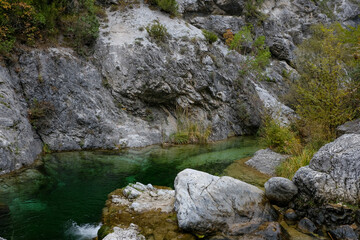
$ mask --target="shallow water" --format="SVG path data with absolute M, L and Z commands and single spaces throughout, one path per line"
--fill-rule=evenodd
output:
M 260 147 L 256 139 L 252 137 L 242 137 L 205 145 L 191 145 L 163 148 L 159 146 L 153 146 L 141 149 L 131 149 L 121 152 L 109 152 L 105 151 L 89 152 L 72 152 L 48 154 L 37 167 L 26 169 L 22 173 L 0 178 L 0 236 L 10 240 L 24 239 L 29 240 L 54 239 L 90 239 L 95 237 L 101 218 L 101 212 L 107 198 L 107 194 L 114 190 L 125 186 L 129 183 L 137 181 L 147 184 L 160 185 L 172 187 L 177 173 L 188 167 L 208 172 L 217 175 L 221 175 L 225 169 L 236 160 L 250 156 Z

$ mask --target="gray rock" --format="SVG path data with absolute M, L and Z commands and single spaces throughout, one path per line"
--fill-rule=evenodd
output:
M 319 202 L 341 201 L 356 204 L 360 204 L 360 160 L 360 134 L 345 134 L 334 141 L 322 147 L 314 156 L 310 162 L 309 166 L 303 167 L 298 170 L 294 176 L 293 181 L 298 188 L 300 193 Z
M 117 205 L 126 207 L 132 210 L 137 213 L 141 213 L 158 209 L 162 212 L 169 213 L 174 210 L 175 192 L 174 190 L 160 189 L 154 188 L 151 184 L 145 185 L 141 183 L 137 182 L 136 184 L 130 184 L 122 190 L 123 195 L 111 195 L 111 202 Z
M 227 13 L 231 15 L 240 15 L 242 12 L 245 6 L 246 1 L 242 0 L 215 0 L 215 4 L 221 9 L 225 11 Z
M 224 234 L 235 235 L 247 234 L 256 230 L 263 222 L 273 221 L 277 218 L 276 214 L 270 204 L 265 200 L 263 191 L 251 185 L 229 177 L 218 177 L 202 172 L 190 169 L 186 169 L 178 174 L 174 184 L 176 193 L 175 210 L 177 213 L 179 227 L 187 231 L 194 232 L 198 234 L 208 234 L 218 232 L 223 232 Z
M 339 133 L 340 134 L 344 134 L 355 133 L 360 134 L 360 119 L 355 119 L 357 120 L 350 121 L 345 123 L 337 128 L 337 130 Z
M 298 219 L 298 215 L 296 213 L 293 209 L 288 209 L 284 214 L 285 220 L 290 222 L 292 224 Z
M 342 225 L 344 226 L 339 226 L 335 228 L 330 230 L 329 232 L 334 240 L 357 240 L 359 239 L 359 235 L 355 232 L 351 226 L 347 225 Z
M 279 206 L 286 206 L 294 197 L 298 192 L 298 190 L 296 186 L 291 180 L 281 177 L 271 177 L 265 184 L 265 193 L 266 197 L 270 200 L 270 202 Z
M 115 227 L 113 229 L 113 233 L 108 234 L 103 240 L 145 240 L 145 237 L 142 235 L 140 233 L 137 225 L 133 224 L 129 224 L 131 225 L 127 228 L 123 228 Z
M 0 65 L 0 144 L 0 175 L 18 169 L 24 165 L 31 164 L 42 150 L 42 144 L 29 122 L 28 115 L 27 105 L 22 96 L 21 87 L 18 81 L 10 75 L 8 70 Z
M 241 16 L 237 16 L 215 15 L 211 15 L 205 17 L 201 16 L 195 17 L 191 19 L 190 18 L 191 25 L 192 24 L 197 27 L 204 29 L 210 30 L 220 35 L 221 36 L 225 33 L 227 29 L 231 29 L 233 33 L 234 33 L 238 32 L 241 28 L 245 26 L 246 24 L 245 20 Z
M 285 155 L 281 154 L 275 152 L 270 149 L 264 149 L 257 151 L 251 159 L 246 162 L 246 164 L 253 167 L 262 173 L 274 176 L 276 172 L 275 171 L 277 166 L 279 165 L 289 157 L 289 155 Z
M 309 219 L 308 218 L 304 218 L 300 220 L 297 226 L 297 227 L 301 232 L 306 233 L 314 233 L 317 229 L 317 228 L 313 222 Z

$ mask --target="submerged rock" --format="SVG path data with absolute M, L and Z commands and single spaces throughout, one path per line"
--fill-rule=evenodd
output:
M 279 177 L 274 177 L 270 179 L 265 183 L 265 193 L 266 197 L 270 200 L 270 202 L 279 206 L 284 206 L 288 204 L 294 197 L 298 192 L 298 190 L 295 184 L 290 180 L 285 178 Z
M 257 151 L 251 159 L 246 162 L 246 164 L 253 167 L 262 173 L 274 176 L 276 172 L 275 171 L 277 166 L 278 166 L 290 156 L 281 154 L 275 152 L 270 149 L 263 149 L 258 151 Z
M 360 134 L 345 134 L 334 141 L 322 147 L 314 156 L 311 160 L 309 166 L 300 168 L 294 175 L 293 181 L 298 188 L 301 195 L 308 199 L 312 199 L 318 202 L 332 202 L 341 201 L 353 204 L 360 204 L 360 198 Z
M 263 223 L 276 220 L 277 216 L 274 210 L 264 197 L 263 191 L 251 185 L 229 177 L 218 177 L 202 172 L 190 169 L 186 169 L 178 174 L 175 180 L 175 184 L 176 198 L 175 207 L 180 228 L 202 235 L 205 234 L 212 235 L 218 232 L 228 235 L 240 235 L 252 233 L 260 227 Z
M 127 228 L 123 228 L 115 227 L 113 228 L 113 232 L 107 235 L 103 240 L 145 240 L 145 237 L 139 233 L 138 226 L 137 226 L 134 224 L 129 224 L 131 225 Z

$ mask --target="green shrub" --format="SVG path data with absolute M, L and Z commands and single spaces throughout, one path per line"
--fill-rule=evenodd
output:
M 176 1 L 177 0 L 156 0 L 156 3 L 161 9 L 162 10 L 168 13 L 169 13 L 174 16 L 177 15 L 178 5 Z
M 310 148 L 304 148 L 304 150 L 299 154 L 291 157 L 287 159 L 279 165 L 276 169 L 276 175 L 282 177 L 289 178 L 287 179 L 292 179 L 296 172 L 299 168 L 304 166 L 309 165 L 310 161 L 317 150 Z
M 333 138 L 336 134 L 336 127 L 347 121 L 359 116 L 360 110 L 360 96 L 359 92 L 360 86 L 359 75 L 355 73 L 359 70 L 359 61 L 353 54 L 357 52 L 359 47 L 358 40 L 360 36 L 360 28 L 345 29 L 339 24 L 335 24 L 328 27 L 321 25 L 313 27 L 313 33 L 312 37 L 301 44 L 296 52 L 297 56 L 296 61 L 296 67 L 301 76 L 296 82 L 293 94 L 297 113 L 305 123 L 312 124 L 323 127 L 323 132 L 328 132 L 328 138 Z
M 165 41 L 168 36 L 169 35 L 165 26 L 161 24 L 157 21 L 151 25 L 149 25 L 144 29 L 146 29 L 150 37 L 158 41 Z
M 216 33 L 203 29 L 202 31 L 205 38 L 207 42 L 209 42 L 211 44 L 217 41 L 218 37 L 216 34 Z
M 296 154 L 302 151 L 302 147 L 300 141 L 294 132 L 287 126 L 282 126 L 279 121 L 273 119 L 269 116 L 266 116 L 261 129 L 260 130 L 261 140 L 264 145 L 275 151 L 280 153 L 291 154 Z
M 10 51 L 16 42 L 23 44 L 32 45 L 50 39 L 57 39 L 58 35 L 62 34 L 70 45 L 77 50 L 82 49 L 84 44 L 89 47 L 93 44 L 98 36 L 98 32 L 99 24 L 97 19 L 95 13 L 100 13 L 99 9 L 96 11 L 94 0 L 80 0 L 76 1 L 66 0 L 55 0 L 51 1 L 43 0 L 20 0 L 16 1 L 4 0 L 0 2 L 0 53 L 5 53 Z

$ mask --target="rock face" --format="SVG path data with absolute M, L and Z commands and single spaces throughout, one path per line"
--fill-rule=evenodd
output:
M 277 216 L 269 203 L 265 200 L 263 191 L 253 186 L 230 177 L 218 177 L 202 172 L 190 169 L 186 169 L 178 174 L 174 183 L 176 194 L 175 209 L 177 213 L 179 227 L 187 231 L 194 232 L 198 234 L 213 234 L 220 232 L 230 235 L 239 235 L 252 233 L 263 223 L 276 220 Z
M 298 170 L 292 180 L 299 189 L 300 194 L 311 198 L 319 202 L 333 202 L 340 201 L 355 204 L 360 204 L 360 198 L 360 134 L 345 134 L 334 141 L 322 147 L 314 156 L 310 162 L 309 166 L 303 167 Z
M 265 194 L 268 199 L 274 204 L 278 205 L 279 206 L 284 206 L 288 204 L 294 197 L 298 192 L 298 190 L 295 184 L 290 180 L 285 178 L 279 177 L 274 177 L 270 179 L 265 183 Z
M 22 52 L 14 64 L 0 68 L 0 175 L 33 162 L 44 146 L 55 151 L 90 149 L 115 149 L 125 147 L 141 147 L 169 140 L 169 135 L 176 132 L 179 115 L 177 109 L 185 109 L 190 120 L 212 128 L 211 140 L 219 140 L 235 135 L 251 134 L 257 129 L 261 121 L 261 114 L 266 109 L 272 114 L 279 115 L 284 124 L 288 123 L 294 112 L 279 101 L 278 96 L 285 94 L 289 86 L 287 82 L 296 76 L 296 71 L 290 67 L 293 60 L 295 46 L 310 34 L 309 25 L 316 23 L 333 21 L 323 13 L 323 8 L 310 0 L 266 0 L 255 15 L 264 17 L 250 16 L 244 0 L 218 0 L 214 1 L 178 0 L 179 10 L 185 17 L 173 19 L 163 12 L 150 10 L 142 1 L 134 7 L 112 12 L 107 9 L 107 21 L 102 22 L 98 41 L 91 56 L 87 59 L 80 57 L 70 49 L 62 48 L 36 49 Z M 236 32 L 249 23 L 253 23 L 255 35 L 264 35 L 274 58 L 265 73 L 269 82 L 256 82 L 255 75 L 241 78 L 238 73 L 248 58 L 230 50 L 219 40 L 211 46 L 205 39 L 200 28 L 212 30 L 220 36 L 228 29 Z M 359 9 L 357 1 L 337 0 L 327 2 L 326 12 L 334 19 L 349 25 L 355 25 L 358 21 Z M 165 42 L 155 42 L 143 28 L 157 20 L 167 28 L 169 35 Z
M 275 176 L 275 171 L 277 166 L 279 165 L 289 157 L 289 155 L 285 155 L 281 154 L 275 152 L 270 149 L 264 149 L 257 151 L 251 159 L 246 162 L 246 164 L 253 167 L 262 173 L 270 175 Z
M 0 67 L 0 175 L 19 168 L 25 165 L 32 163 L 37 156 L 42 150 L 42 144 L 29 122 L 28 115 L 27 105 L 22 96 L 22 88 L 20 82 L 16 79 L 12 77 L 7 69 L 1 66 Z

